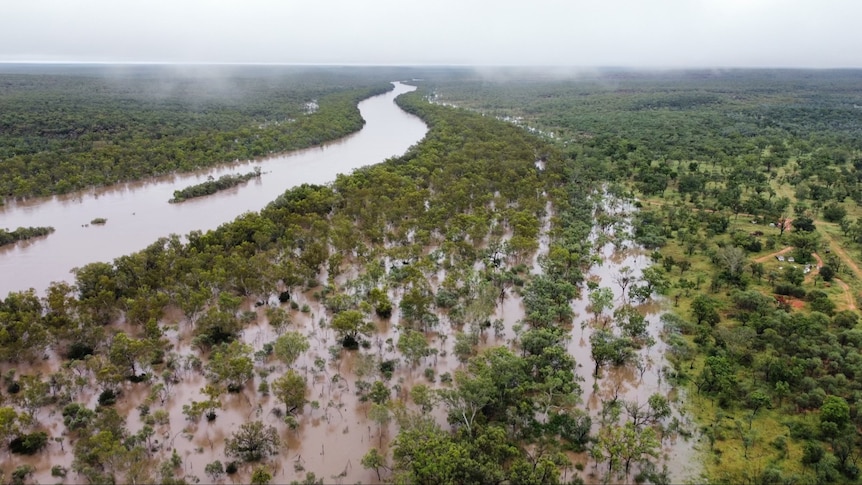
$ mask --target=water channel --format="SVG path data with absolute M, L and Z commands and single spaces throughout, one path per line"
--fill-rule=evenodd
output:
M 427 127 L 420 119 L 401 110 L 394 102 L 395 97 L 416 88 L 395 82 L 393 91 L 361 101 L 359 108 L 366 123 L 359 132 L 320 146 L 260 160 L 236 162 L 192 173 L 174 175 L 47 198 L 36 198 L 21 202 L 10 202 L 0 208 L 0 228 L 14 229 L 21 226 L 53 226 L 56 232 L 47 236 L 0 248 L 0 296 L 5 297 L 9 292 L 33 288 L 42 293 L 52 281 L 73 281 L 70 269 L 99 261 L 108 262 L 119 256 L 139 251 L 159 238 L 171 234 L 185 235 L 194 230 L 210 230 L 248 211 L 258 211 L 289 188 L 305 183 L 321 184 L 334 180 L 337 175 L 402 154 L 425 135 Z M 251 171 L 256 166 L 260 166 L 265 175 L 242 186 L 178 204 L 167 203 L 174 191 L 225 174 Z M 105 225 L 89 224 L 95 217 L 108 219 Z

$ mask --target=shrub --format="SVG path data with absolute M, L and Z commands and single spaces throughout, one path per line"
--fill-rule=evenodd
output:
M 111 389 L 106 389 L 100 393 L 98 400 L 99 405 L 104 406 L 110 406 L 115 404 L 118 396 L 116 392 Z
M 790 284 L 779 284 L 775 286 L 775 293 L 781 295 L 787 296 L 791 296 L 802 299 L 806 297 L 806 291 L 802 287 Z
M 33 433 L 25 434 L 17 437 L 11 441 L 9 447 L 12 453 L 21 454 L 32 455 L 36 453 L 46 446 L 48 439 L 47 433 L 41 431 Z

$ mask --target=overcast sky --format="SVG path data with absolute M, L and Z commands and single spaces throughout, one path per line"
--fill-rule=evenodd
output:
M 170 62 L 225 63 L 519 65 L 671 67 L 862 67 L 862 0 L 354 0 L 4 0 L 0 12 L 0 61 Z

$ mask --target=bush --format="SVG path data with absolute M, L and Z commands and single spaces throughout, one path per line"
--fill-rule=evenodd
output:
M 437 307 L 442 308 L 452 308 L 458 301 L 458 294 L 445 288 L 441 288 L 437 293 L 435 297 L 435 303 Z
M 375 307 L 375 312 L 380 318 L 387 319 L 391 317 L 393 308 L 392 304 L 389 300 L 385 300 L 378 303 Z
M 775 293 L 781 295 L 788 296 L 792 296 L 796 298 L 804 299 L 807 293 L 802 287 L 790 284 L 779 284 L 775 286 Z
M 23 484 L 27 478 L 35 472 L 35 468 L 31 465 L 25 465 L 27 464 L 18 466 L 11 474 L 12 478 L 10 483 L 14 485 L 17 484 Z
M 272 426 L 266 426 L 260 421 L 254 421 L 245 423 L 225 441 L 225 454 L 229 456 L 235 457 L 247 462 L 259 461 L 265 457 L 277 454 L 280 443 L 277 430 Z
M 204 470 L 207 475 L 214 481 L 218 480 L 225 472 L 224 466 L 221 461 L 217 460 L 207 464 Z
M 835 308 L 836 307 L 835 303 L 828 299 L 818 299 L 810 302 L 810 307 L 812 311 L 819 312 L 830 316 L 834 314 Z
M 819 274 L 823 280 L 827 282 L 832 281 L 835 275 L 835 271 L 832 267 L 828 265 L 823 265 L 819 270 Z
M 12 453 L 19 454 L 32 455 L 36 453 L 46 446 L 48 439 L 48 434 L 42 431 L 23 435 L 17 437 L 11 441 L 9 447 Z
M 836 223 L 842 220 L 847 214 L 847 210 L 836 202 L 832 202 L 823 208 L 823 216 L 826 221 Z
M 118 395 L 114 390 L 110 389 L 106 389 L 100 393 L 98 400 L 99 405 L 104 406 L 110 406 L 116 403 Z
M 66 355 L 69 360 L 82 360 L 86 357 L 93 354 L 94 350 L 91 346 L 79 342 L 75 342 L 70 345 Z
M 394 360 L 387 360 L 380 363 L 379 369 L 382 375 L 387 379 L 391 379 L 395 369 L 396 361 Z
M 81 429 L 87 427 L 92 419 L 96 415 L 93 411 L 78 403 L 70 403 L 64 407 L 62 411 L 63 421 L 66 427 L 71 430 Z
M 342 344 L 345 349 L 352 350 L 357 350 L 359 347 L 359 342 L 351 335 L 347 335 L 342 339 Z

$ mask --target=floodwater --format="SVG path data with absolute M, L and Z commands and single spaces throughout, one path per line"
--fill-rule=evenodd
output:
M 647 252 L 628 239 L 631 229 L 629 222 L 634 207 L 605 194 L 610 199 L 604 202 L 605 212 L 620 216 L 624 222 L 603 231 L 595 226 L 591 238 L 595 245 L 602 231 L 611 241 L 594 250 L 603 262 L 599 265 L 594 265 L 585 277 L 600 287 L 608 288 L 614 293 L 614 308 L 628 302 L 634 304 L 646 318 L 648 334 L 654 342 L 651 346 L 645 346 L 635 354 L 638 362 L 619 367 L 603 366 L 597 378 L 593 376 L 594 369 L 589 338 L 595 329 L 602 326 L 602 320 L 611 318 L 612 311 L 605 310 L 597 324 L 589 306 L 587 288 L 582 288 L 581 297 L 573 302 L 572 307 L 576 315 L 568 347 L 569 353 L 575 357 L 577 364 L 576 374 L 581 381 L 584 403 L 593 419 L 593 433 L 598 432 L 602 405 L 615 399 L 644 405 L 652 394 L 661 394 L 671 403 L 672 413 L 671 420 L 678 420 L 681 429 L 691 433 L 696 429 L 690 418 L 680 412 L 684 405 L 685 393 L 663 379 L 665 369 L 673 366 L 664 357 L 667 348 L 662 336 L 661 316 L 665 311 L 663 298 L 652 299 L 638 305 L 629 301 L 618 281 L 623 271 L 629 271 L 635 282 L 639 281 L 643 270 L 652 264 Z M 698 461 L 694 440 L 686 440 L 677 433 L 668 433 L 662 441 L 662 449 L 658 467 L 667 466 L 671 483 L 689 483 L 700 479 L 701 467 Z M 584 464 L 587 475 L 583 477 L 587 483 L 598 483 L 607 469 L 596 472 L 595 463 L 583 454 L 574 459 Z M 634 477 L 635 471 L 627 479 Z
M 425 333 L 430 347 L 437 350 L 414 367 L 404 361 L 394 347 L 399 335 L 398 311 L 388 320 L 373 319 L 378 327 L 367 350 L 330 352 L 340 347 L 334 332 L 322 324 L 331 317 L 313 294 L 321 288 L 290 295 L 299 307 L 307 305 L 309 311 L 289 310 L 293 322 L 287 329 L 307 335 L 311 347 L 292 366 L 308 382 L 308 403 L 296 417 L 299 426 L 292 430 L 276 412 L 284 407 L 275 397 L 260 394 L 258 385 L 265 380 L 270 383 L 287 369 L 272 356 L 256 364 L 256 374 L 238 394 L 225 394 L 215 422 L 190 422 L 182 412 L 182 405 L 204 398 L 200 392 L 207 380 L 196 370 L 181 370 L 164 403 L 153 401 L 150 412 L 167 411 L 167 422 L 156 425 L 152 441 L 153 455 L 163 462 L 176 450 L 182 460 L 181 473 L 190 481 L 211 482 L 203 467 L 217 459 L 225 463 L 224 441 L 244 423 L 257 419 L 276 428 L 282 443 L 278 454 L 264 462 L 273 476 L 273 484 L 303 479 L 307 471 L 328 483 L 377 483 L 377 472 L 362 468 L 361 457 L 373 446 L 385 451 L 397 433 L 395 422 L 380 424 L 369 417 L 371 405 L 357 397 L 357 382 L 382 379 L 374 366 L 369 370 L 368 357 L 400 360 L 391 379 L 383 381 L 393 390 L 391 396 L 416 411 L 408 396 L 410 389 L 420 382 L 434 388 L 444 387 L 440 376 L 453 372 L 461 365 L 453 352 L 456 332 L 442 311 L 439 324 Z M 133 198 L 138 191 L 162 190 L 140 206 L 168 210 L 199 205 L 207 208 L 204 215 L 241 198 L 244 190 L 258 190 L 269 181 L 289 179 L 289 172 L 317 174 L 312 165 L 323 159 L 336 165 L 341 155 L 329 158 L 328 152 L 338 152 L 368 131 L 374 136 L 359 147 L 371 151 L 369 145 L 384 144 L 391 128 L 406 150 L 409 136 L 421 137 L 426 127 L 391 104 L 394 96 L 411 88 L 397 84 L 395 92 L 366 101 L 359 105 L 369 124 L 358 134 L 336 143 L 296 154 L 307 164 L 275 176 L 275 169 L 290 162 L 294 154 L 260 162 L 266 174 L 259 184 L 181 204 L 166 204 L 173 188 L 193 182 L 162 182 L 91 193 L 65 204 L 57 198 L 47 201 L 60 213 L 65 206 L 84 207 L 90 199 L 107 200 Z M 576 359 L 585 405 L 592 416 L 596 433 L 602 404 L 615 398 L 642 403 L 656 391 L 676 400 L 681 394 L 662 379 L 665 348 L 660 335 L 661 304 L 652 303 L 640 307 L 648 316 L 648 331 L 657 343 L 640 351 L 644 372 L 633 365 L 603 369 L 599 380 L 593 379 L 589 341 L 593 318 L 587 303 L 587 289 L 572 305 L 576 314 L 567 348 Z M 611 242 L 597 249 L 604 263 L 593 267 L 586 277 L 613 291 L 618 306 L 625 299 L 615 279 L 624 267 L 630 267 L 636 279 L 649 264 L 648 256 L 624 237 L 625 225 L 608 232 Z M 52 465 L 71 467 L 73 445 L 57 409 L 48 407 L 37 410 L 36 418 L 52 436 L 62 438 L 34 457 L 13 456 L 5 468 L 27 463 L 38 469 L 33 479 L 40 484 L 61 481 L 49 474 Z M 480 338 L 480 349 L 494 345 L 510 345 L 517 336 L 513 328 L 525 317 L 522 299 L 517 292 L 509 289 L 491 318 L 503 320 L 502 331 L 486 330 Z M 673 484 L 697 479 L 698 470 L 693 444 L 674 435 L 664 440 L 660 465 L 667 464 Z M 145 426 L 138 408 L 148 397 L 150 384 L 126 382 L 116 408 L 125 417 L 131 434 Z M 256 351 L 277 337 L 263 310 L 247 300 L 242 310 L 257 312 L 257 319 L 243 330 L 241 338 Z M 179 356 L 201 356 L 191 344 L 191 327 L 179 311 L 168 311 L 161 323 L 177 329 L 167 333 Z M 106 227 L 79 228 L 84 233 L 112 230 L 113 225 L 141 215 L 126 216 L 127 208 L 113 216 L 113 205 L 96 214 L 77 213 L 81 218 L 108 217 Z M 539 273 L 541 256 L 548 253 L 551 205 L 542 223 L 537 254 L 532 259 L 531 273 Z M 61 363 L 53 358 L 18 368 L 18 375 L 56 372 Z M 574 463 L 583 463 L 584 471 L 580 473 L 587 483 L 598 483 L 602 477 L 585 455 L 570 455 Z M 249 483 L 252 467 L 245 465 L 237 475 L 222 477 L 220 483 Z M 248 204 L 257 203 L 260 208 L 284 189 L 271 187 L 271 195 L 249 195 Z M 87 389 L 74 399 L 94 408 L 98 393 Z M 143 246 L 162 235 L 205 227 L 196 226 L 151 234 L 139 242 Z M 23 252 L 47 244 L 62 231 L 47 238 L 9 252 Z M 339 288 L 358 273 L 351 267 L 333 281 Z M 233 217 L 225 212 L 203 222 L 214 226 Z M 436 289 L 446 273 L 440 268 L 428 281 Z M 381 126 L 371 122 L 375 111 L 389 112 Z M 439 405 L 432 413 L 441 425 L 445 425 L 445 410 Z M 631 211 L 632 207 L 610 202 L 604 210 Z M 16 290 L 15 279 L 1 273 L 2 284 Z M 70 471 L 65 483 L 81 483 L 86 479 Z M 396 288 L 389 295 L 396 309 L 403 292 Z M 99 261 L 141 248 L 135 247 L 111 252 L 115 256 L 95 257 Z M 183 212 L 180 217 L 190 227 L 195 216 Z M 354 160 L 353 165 L 330 172 L 343 171 L 365 164 Z M 21 203 L 11 213 L 28 210 Z M 27 284 L 42 290 L 47 283 Z M 599 228 L 594 229 L 593 242 L 598 241 Z M 1 255 L 0 264 L 8 264 L 6 255 Z M 26 225 L 55 225 L 33 221 Z M 675 407 L 675 417 L 686 423 Z M 120 231 L 118 238 L 132 239 Z
M 230 163 L 214 168 L 187 174 L 180 174 L 47 198 L 37 198 L 0 206 L 0 228 L 14 229 L 21 226 L 52 226 L 57 231 L 47 236 L 0 248 L 0 298 L 11 292 L 33 288 L 42 293 L 52 281 L 73 280 L 70 270 L 93 262 L 106 261 L 141 250 L 159 238 L 171 234 L 185 235 L 194 230 L 210 230 L 248 211 L 258 211 L 286 190 L 303 183 L 322 184 L 332 181 L 337 175 L 402 154 L 425 135 L 427 127 L 420 119 L 403 111 L 394 104 L 394 97 L 416 88 L 395 82 L 393 91 L 361 101 L 359 108 L 366 123 L 359 132 L 321 146 L 259 160 Z M 249 171 L 260 166 L 264 175 L 243 185 L 205 197 L 193 199 L 177 204 L 167 203 L 175 190 L 226 174 Z M 108 219 L 105 225 L 89 224 L 95 217 Z

